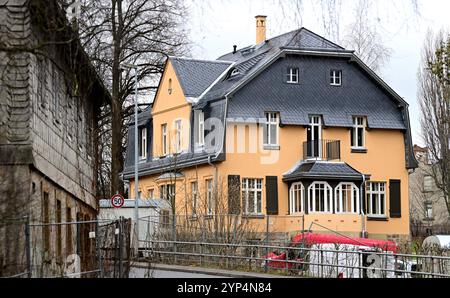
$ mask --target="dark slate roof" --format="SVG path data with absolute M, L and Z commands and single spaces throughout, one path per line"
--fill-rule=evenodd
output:
M 171 57 L 169 58 L 172 63 L 183 90 L 186 97 L 192 97 L 197 98 L 211 85 L 215 82 L 218 77 L 232 64 L 232 62 L 222 61 L 214 61 L 198 60 L 186 58 L 181 58 Z
M 193 166 L 208 163 L 208 158 L 211 154 L 204 152 L 194 152 L 196 153 L 186 152 L 188 153 L 183 153 L 175 157 L 174 156 L 170 156 L 141 163 L 138 166 L 138 171 L 140 176 L 145 175 L 150 175 L 159 173 L 163 174 L 168 171 L 173 172 L 179 169 Z M 134 177 L 134 163 L 132 160 L 130 164 L 126 165 L 123 174 L 125 179 L 129 179 Z M 217 157 L 215 155 L 211 156 L 211 162 L 218 162 L 223 160 L 223 154 L 219 154 Z
M 300 162 L 296 165 L 287 173 L 283 177 L 283 181 L 290 181 L 304 179 L 336 179 L 343 180 L 341 179 L 354 180 L 362 180 L 362 174 L 347 164 L 342 162 L 337 163 L 335 162 L 309 161 Z
M 138 126 L 139 126 L 146 124 L 151 118 L 152 120 L 151 108 L 152 110 L 152 104 L 149 104 L 149 106 L 143 110 L 139 112 L 138 113 Z M 129 125 L 133 125 L 134 126 L 135 121 L 134 112 L 133 113 L 131 119 L 130 117 Z M 134 111 L 134 109 L 132 110 Z

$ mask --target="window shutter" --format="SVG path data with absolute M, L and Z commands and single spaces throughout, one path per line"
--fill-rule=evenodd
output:
M 278 180 L 277 176 L 266 176 L 266 206 L 267 214 L 270 215 L 278 215 Z
M 399 180 L 390 180 L 389 183 L 389 191 L 390 211 L 390 217 L 393 218 L 401 218 L 401 181 Z
M 267 127 L 266 120 L 265 121 L 263 124 L 263 144 L 268 144 L 268 131 Z
M 228 206 L 229 214 L 233 214 L 236 215 L 240 214 L 241 205 L 240 202 L 241 202 L 240 197 L 241 197 L 240 192 L 241 192 L 240 185 L 240 176 L 238 175 L 228 175 Z

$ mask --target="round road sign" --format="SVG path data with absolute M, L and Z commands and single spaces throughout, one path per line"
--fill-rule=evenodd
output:
M 117 195 L 112 196 L 111 201 L 113 207 L 116 208 L 121 208 L 124 204 L 124 197 L 119 194 L 115 194 Z

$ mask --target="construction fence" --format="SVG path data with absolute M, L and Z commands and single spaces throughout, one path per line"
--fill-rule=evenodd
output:
M 130 219 L 119 218 L 118 220 L 93 220 L 68 222 L 38 223 L 31 222 L 27 216 L 23 218 L 4 220 L 0 220 L 0 277 L 32 278 L 39 277 L 67 277 L 71 278 L 90 277 L 127 277 L 133 252 L 131 246 L 132 224 Z

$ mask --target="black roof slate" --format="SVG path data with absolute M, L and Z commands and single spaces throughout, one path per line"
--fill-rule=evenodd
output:
M 192 97 L 197 98 L 232 64 L 232 62 L 220 61 L 211 61 L 183 58 L 169 57 L 172 63 L 185 95 L 187 97 Z
M 336 179 L 343 180 L 341 179 L 354 180 L 362 180 L 362 174 L 347 164 L 342 162 L 341 163 L 314 161 L 299 162 L 293 169 L 283 176 L 283 181 L 292 181 L 302 179 L 315 179 L 319 178 L 328 179 Z

